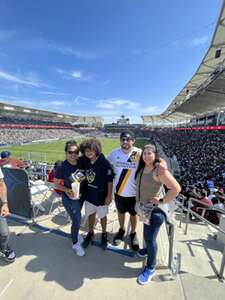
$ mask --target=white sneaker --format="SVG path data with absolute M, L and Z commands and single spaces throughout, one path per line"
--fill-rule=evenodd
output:
M 82 244 L 84 240 L 83 236 L 78 234 L 78 241 L 81 245 Z
M 77 244 L 73 244 L 72 248 L 76 253 L 78 256 L 84 256 L 85 254 L 85 252 L 83 248 L 79 242 L 75 243 Z

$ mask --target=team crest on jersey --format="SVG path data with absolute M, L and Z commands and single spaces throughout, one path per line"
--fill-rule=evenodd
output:
M 85 179 L 85 175 L 83 170 L 78 169 L 73 173 L 72 177 L 74 181 L 75 180 L 79 182 L 81 182 Z
M 86 178 L 89 183 L 92 183 L 95 179 L 95 175 L 96 175 L 93 171 L 92 169 L 88 170 L 86 172 Z
M 130 158 L 129 158 L 131 162 L 135 163 L 139 160 L 140 156 L 138 152 L 137 151 L 133 151 L 130 156 Z

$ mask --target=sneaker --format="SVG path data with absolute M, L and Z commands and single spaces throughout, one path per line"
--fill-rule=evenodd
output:
M 151 269 L 146 266 L 142 272 L 138 277 L 137 279 L 138 283 L 142 285 L 146 284 L 150 282 L 152 278 L 155 274 L 156 273 L 155 268 L 153 269 Z
M 78 234 L 78 241 L 81 245 L 82 244 L 84 240 L 83 236 Z
M 131 244 L 131 248 L 134 250 L 132 251 L 138 251 L 139 249 L 139 243 L 136 232 L 132 233 L 130 235 Z
M 88 233 L 84 239 L 84 240 L 82 244 L 83 248 L 87 248 L 92 240 L 92 239 L 94 235 L 94 233 L 92 232 L 88 232 Z
M 123 239 L 125 232 L 125 230 L 121 229 L 119 229 L 118 233 L 116 235 L 113 240 L 114 245 L 118 246 L 121 242 Z
M 10 262 L 14 262 L 14 261 L 16 257 L 16 256 L 15 252 L 8 247 L 8 248 L 4 250 L 0 250 L 0 257 L 2 257 L 5 261 Z
M 137 256 L 142 258 L 147 257 L 147 249 L 145 248 L 141 249 L 140 248 L 137 252 Z
M 79 242 L 75 243 L 77 244 L 73 244 L 72 248 L 76 253 L 78 256 L 84 256 L 85 254 L 85 252 L 83 248 Z
M 101 239 L 101 245 L 103 250 L 106 250 L 108 243 L 107 232 L 103 233 L 102 232 Z

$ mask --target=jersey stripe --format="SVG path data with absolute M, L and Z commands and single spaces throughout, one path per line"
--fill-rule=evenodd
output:
M 126 185 L 127 181 L 129 178 L 132 172 L 132 171 L 131 169 L 127 169 L 126 172 L 126 173 L 122 182 L 120 186 L 118 191 L 118 195 L 121 195 L 122 191 L 123 193 L 124 188 Z

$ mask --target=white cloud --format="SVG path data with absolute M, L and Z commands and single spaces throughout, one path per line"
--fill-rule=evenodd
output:
M 122 107 L 127 109 L 129 110 L 133 110 L 138 108 L 140 104 L 136 102 L 133 101 L 116 98 L 111 98 L 113 99 L 108 99 L 100 100 L 96 105 L 97 108 L 104 109 L 121 109 Z
M 36 93 L 46 95 L 60 96 L 64 96 L 73 95 L 70 93 L 65 93 L 59 92 L 45 91 L 39 91 Z
M 25 74 L 18 73 L 20 74 L 18 75 L 10 74 L 10 73 L 3 70 L 0 70 L 0 82 L 1 80 L 16 84 L 16 88 L 14 85 L 14 89 L 17 89 L 20 87 L 18 86 L 24 86 L 34 88 L 40 88 L 40 87 L 53 89 L 56 88 L 46 83 L 42 82 L 38 74 L 34 71 L 30 71 Z
M 200 37 L 195 37 L 191 39 L 187 40 L 178 40 L 173 42 L 173 45 L 176 49 L 181 50 L 183 49 L 197 47 L 206 44 L 209 40 L 209 36 L 198 36 Z
M 132 123 L 139 123 L 142 121 L 141 120 L 140 116 L 145 114 L 156 114 L 160 112 L 161 111 L 159 107 L 157 106 L 146 106 L 146 105 L 139 102 L 128 100 L 116 98 L 111 98 L 113 99 L 109 99 L 101 100 L 97 101 L 95 110 L 92 110 L 93 113 L 103 116 L 105 118 L 106 122 L 115 122 L 122 114 L 129 118 Z
M 99 55 L 97 53 L 88 51 L 83 51 L 77 50 L 71 47 L 59 45 L 53 44 L 49 44 L 48 46 L 50 50 L 54 50 L 59 52 L 65 55 L 72 55 L 77 57 L 78 58 L 85 59 L 89 60 L 98 58 Z
M 66 55 L 74 56 L 81 59 L 92 60 L 97 58 L 101 55 L 94 51 L 77 49 L 72 46 L 68 45 L 63 45 L 53 41 L 48 40 L 42 37 L 37 35 L 30 30 L 10 31 L 5 31 L 1 30 L 0 33 L 0 41 L 12 38 L 16 48 L 18 48 L 27 51 L 46 51 L 57 52 Z
M 75 79 L 82 79 L 83 77 L 83 75 L 81 71 L 72 71 L 71 76 Z
M 28 79 L 26 77 L 25 79 L 21 78 L 18 77 L 10 74 L 4 71 L 0 70 L 0 79 L 12 82 L 23 85 L 34 87 L 40 87 L 40 83 L 33 78 L 33 80 L 30 76 Z
M 12 37 L 15 36 L 16 32 L 17 31 L 10 31 L 4 30 L 0 30 L 0 41 L 3 41 Z
M 94 77 L 94 75 L 86 74 L 81 70 L 65 70 L 58 68 L 56 68 L 56 72 L 61 75 L 63 79 L 69 80 L 86 81 L 91 81 Z
M 201 45 L 203 45 L 208 41 L 209 37 L 207 36 L 203 36 L 201 37 L 196 37 L 188 41 L 189 48 L 190 47 L 195 47 Z
M 69 104 L 65 101 L 58 100 L 55 100 L 51 101 L 39 101 L 38 104 L 42 107 L 49 108 L 47 109 L 53 110 L 58 107 L 66 106 Z

